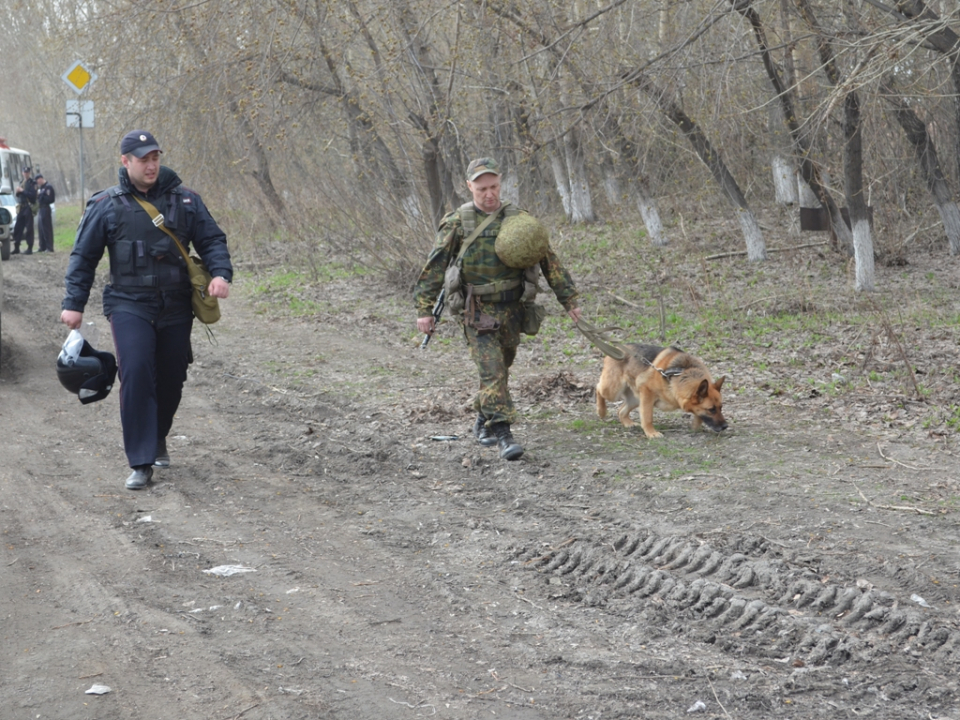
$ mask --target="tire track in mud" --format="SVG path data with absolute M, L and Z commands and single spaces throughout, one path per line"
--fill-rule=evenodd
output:
M 569 583 L 570 588 L 559 596 L 590 606 L 602 606 L 613 603 L 654 601 L 674 617 L 677 628 L 689 623 L 701 640 L 767 658 L 787 658 L 797 665 L 838 665 L 850 662 L 863 662 L 896 653 L 936 663 L 943 669 L 960 666 L 960 630 L 951 614 L 869 585 L 847 585 L 822 579 L 812 571 L 779 558 L 764 558 L 762 545 L 746 552 L 723 553 L 707 543 L 685 537 L 663 536 L 642 530 L 622 534 L 614 543 L 582 539 L 548 552 L 522 551 L 515 558 L 527 568 Z

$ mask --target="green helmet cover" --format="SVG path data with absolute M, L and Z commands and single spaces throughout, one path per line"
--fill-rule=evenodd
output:
M 529 214 L 522 213 L 517 215 L 507 217 L 503 220 L 495 242 L 495 251 L 500 260 L 510 268 L 528 268 L 538 263 L 547 255 L 549 244 L 549 233 L 543 224 Z

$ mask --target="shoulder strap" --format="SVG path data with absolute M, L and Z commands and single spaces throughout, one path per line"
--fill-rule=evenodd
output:
M 499 216 L 506 206 L 502 206 L 500 210 L 489 215 L 480 225 L 476 227 L 470 235 L 462 242 L 460 251 L 455 261 L 456 264 L 459 264 L 464 256 L 467 249 L 481 233 L 495 218 Z
M 144 200 L 135 194 L 131 194 L 134 199 L 147 213 L 151 218 L 154 225 L 172 238 L 176 244 L 185 261 L 189 266 L 192 262 L 185 248 L 175 234 L 165 226 L 163 216 L 152 204 Z
M 460 214 L 461 226 L 466 234 L 468 235 L 472 233 L 476 226 L 476 211 L 474 202 L 470 201 L 465 203 L 458 208 Z

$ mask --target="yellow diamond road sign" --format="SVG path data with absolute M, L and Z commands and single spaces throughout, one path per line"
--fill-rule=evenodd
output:
M 86 68 L 82 62 L 78 60 L 61 76 L 64 82 L 74 90 L 77 94 L 81 94 L 87 88 L 96 80 L 97 75 L 90 70 Z

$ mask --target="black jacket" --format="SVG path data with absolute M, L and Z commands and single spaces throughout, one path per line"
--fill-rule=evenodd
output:
M 49 208 L 51 204 L 55 203 L 55 192 L 52 186 L 48 182 L 41 187 L 37 186 L 37 199 L 38 203 L 41 208 L 45 207 Z
M 65 280 L 66 294 L 62 304 L 62 309 L 83 312 L 101 259 L 105 250 L 110 254 L 111 268 L 114 264 L 118 240 L 142 240 L 148 245 L 170 241 L 162 231 L 153 228 L 141 238 L 121 238 L 117 212 L 147 213 L 130 197 L 136 193 L 154 205 L 165 217 L 165 223 L 177 236 L 189 252 L 191 248 L 199 254 L 212 276 L 232 281 L 232 266 L 225 235 L 210 214 L 197 193 L 184 187 L 176 172 L 166 167 L 161 167 L 157 181 L 145 196 L 135 190 L 130 182 L 126 169 L 120 167 L 118 185 L 96 194 L 89 200 L 78 229 Z M 162 327 L 187 321 L 192 317 L 191 298 L 192 289 L 188 280 L 177 288 L 114 288 L 109 280 L 103 291 L 103 311 L 108 317 L 117 311 L 131 312 Z

